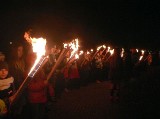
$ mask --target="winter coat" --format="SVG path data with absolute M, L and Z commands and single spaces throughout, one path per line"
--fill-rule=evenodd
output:
M 54 96 L 54 91 L 50 84 L 46 84 L 44 83 L 44 79 L 36 80 L 33 79 L 29 84 L 27 89 L 29 90 L 27 90 L 28 96 L 28 101 L 31 103 L 46 103 L 48 99 L 47 100 L 48 94 L 49 93 L 50 96 Z M 48 90 L 49 92 L 47 92 Z

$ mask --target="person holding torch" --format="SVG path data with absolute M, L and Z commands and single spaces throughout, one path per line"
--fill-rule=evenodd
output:
M 121 83 L 123 76 L 123 62 L 120 56 L 120 50 L 119 48 L 115 48 L 114 53 L 110 58 L 109 61 L 109 70 L 108 79 L 111 81 L 112 85 L 110 91 L 110 99 L 111 101 L 115 101 L 119 100 L 120 95 L 120 91 Z

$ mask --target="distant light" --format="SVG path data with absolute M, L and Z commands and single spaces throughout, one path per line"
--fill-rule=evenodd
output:
M 14 43 L 13 42 L 9 42 L 10 45 Z
M 137 50 L 136 48 L 136 52 L 139 52 L 138 48 Z

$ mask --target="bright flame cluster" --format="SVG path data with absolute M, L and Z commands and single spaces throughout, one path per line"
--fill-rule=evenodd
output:
M 72 49 L 70 57 L 71 59 L 74 55 L 76 59 L 80 57 L 78 55 L 77 53 L 79 46 L 79 44 L 78 39 L 76 39 L 71 42 L 67 44 L 68 43 L 64 43 L 64 48 L 70 47 L 70 49 Z
M 139 59 L 139 61 L 141 61 L 144 55 L 144 50 L 141 50 L 141 55 Z
M 41 59 L 43 55 L 45 55 L 46 50 L 45 49 L 46 43 L 46 39 L 42 38 L 30 38 L 30 40 L 29 40 L 32 45 L 33 52 L 35 52 L 37 56 L 37 57 L 34 64 L 31 69 L 28 75 L 30 75 L 30 74 L 34 69 Z
M 31 43 L 33 48 L 33 52 L 37 53 L 37 57 L 41 57 L 41 56 L 45 55 L 46 50 L 45 49 L 46 43 L 46 39 L 42 38 L 31 38 Z

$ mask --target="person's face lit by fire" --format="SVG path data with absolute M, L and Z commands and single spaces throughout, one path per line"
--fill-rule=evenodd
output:
M 23 46 L 19 46 L 17 50 L 18 56 L 20 59 L 22 57 L 23 53 Z
M 8 75 L 8 69 L 2 68 L 4 69 L 0 69 L 0 79 L 5 79 Z

